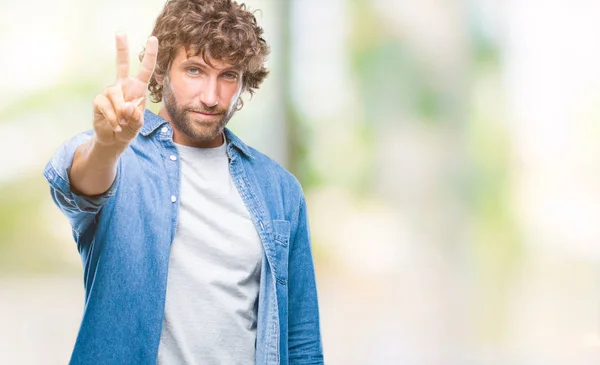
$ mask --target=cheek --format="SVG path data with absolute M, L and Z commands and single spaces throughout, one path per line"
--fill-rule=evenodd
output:
M 228 84 L 221 88 L 221 98 L 222 100 L 226 100 L 230 105 L 239 94 L 241 90 L 241 83 L 239 84 Z
M 176 96 L 180 103 L 186 104 L 198 97 L 199 92 L 202 88 L 201 80 L 196 79 L 184 78 L 173 84 L 172 83 L 171 87 L 175 96 Z

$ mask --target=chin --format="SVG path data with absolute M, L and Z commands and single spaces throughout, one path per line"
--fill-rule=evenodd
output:
M 209 126 L 205 126 L 194 128 L 194 138 L 200 141 L 211 141 L 218 137 L 222 133 L 223 129 L 216 125 Z

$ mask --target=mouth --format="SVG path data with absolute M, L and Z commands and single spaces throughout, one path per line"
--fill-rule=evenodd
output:
M 189 110 L 189 112 L 204 119 L 211 120 L 219 116 L 223 114 L 221 113 L 211 113 L 200 111 L 193 110 Z

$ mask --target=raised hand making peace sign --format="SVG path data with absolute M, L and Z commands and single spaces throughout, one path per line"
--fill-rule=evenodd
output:
M 148 39 L 144 56 L 138 74 L 134 77 L 129 76 L 129 47 L 126 35 L 122 33 L 117 33 L 116 38 L 117 60 L 116 58 L 117 80 L 115 84 L 108 87 L 94 99 L 94 120 L 93 125 L 97 142 L 106 146 L 118 144 L 126 146 L 136 137 L 143 123 L 143 119 L 146 102 L 146 91 L 156 63 L 158 48 L 158 39 L 153 36 Z

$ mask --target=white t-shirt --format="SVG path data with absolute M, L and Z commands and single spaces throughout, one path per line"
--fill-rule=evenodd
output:
M 178 224 L 170 255 L 164 319 L 158 355 L 158 365 L 182 364 L 223 365 L 232 364 L 240 365 L 254 364 L 258 298 L 262 249 L 260 239 L 243 201 L 230 176 L 225 142 L 221 147 L 205 149 L 177 145 L 180 155 L 181 188 Z

